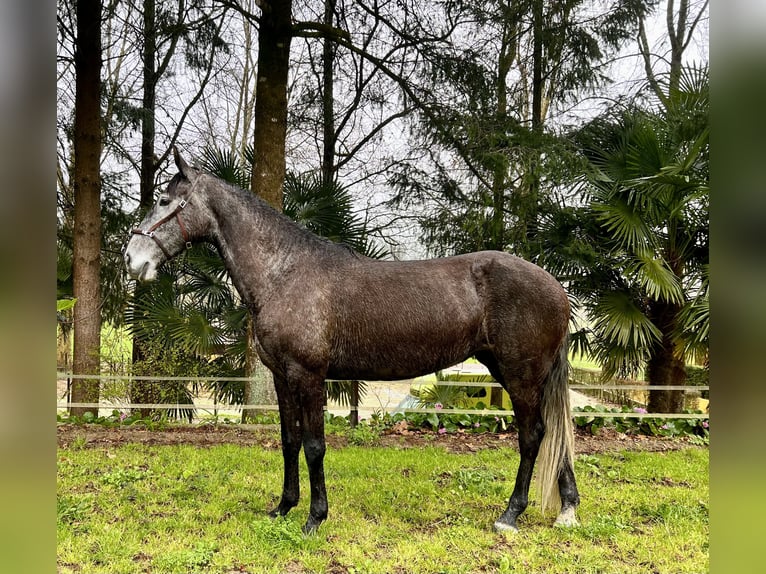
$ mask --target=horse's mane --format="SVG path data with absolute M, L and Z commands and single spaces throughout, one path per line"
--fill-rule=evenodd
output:
M 265 223 L 269 224 L 292 237 L 296 243 L 326 251 L 328 255 L 338 255 L 364 257 L 347 244 L 335 242 L 315 233 L 300 223 L 290 218 L 276 209 L 256 194 L 206 171 L 199 170 L 203 173 L 215 179 L 216 183 L 222 187 L 226 192 L 236 196 L 246 208 L 254 212 Z M 179 174 L 175 177 L 184 177 Z

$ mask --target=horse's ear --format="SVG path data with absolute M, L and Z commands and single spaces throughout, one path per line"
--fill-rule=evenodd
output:
M 190 167 L 180 155 L 176 146 L 174 144 L 173 148 L 173 152 L 175 163 L 180 172 L 186 179 L 190 179 L 191 171 Z

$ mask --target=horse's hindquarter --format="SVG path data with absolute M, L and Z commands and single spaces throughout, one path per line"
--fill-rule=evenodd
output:
M 331 292 L 333 304 L 331 319 L 332 354 L 328 376 L 332 378 L 357 378 L 392 379 L 413 377 L 452 365 L 472 355 L 483 343 L 484 306 L 471 273 L 472 260 L 466 256 L 425 261 L 387 262 L 362 261 L 343 271 Z

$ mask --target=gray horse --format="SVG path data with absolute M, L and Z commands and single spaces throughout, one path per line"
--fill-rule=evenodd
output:
M 311 491 L 310 512 L 303 531 L 312 533 L 326 519 L 328 509 L 323 463 L 325 448 L 322 384 L 328 379 L 394 380 L 417 377 L 476 356 L 510 395 L 519 429 L 520 465 L 507 509 L 493 524 L 498 531 L 517 530 L 517 518 L 528 506 L 528 493 L 536 458 L 543 510 L 561 505 L 557 525 L 576 525 L 575 510 L 579 502 L 573 467 L 573 436 L 567 384 L 567 334 L 570 311 L 568 299 L 561 285 L 543 269 L 510 254 L 489 251 L 431 260 L 398 262 L 372 260 L 317 236 L 278 213 L 254 195 L 188 165 L 174 149 L 175 162 L 179 170 L 129 240 L 124 255 L 129 274 L 142 281 L 155 280 L 159 266 L 195 242 L 208 240 L 218 248 L 233 282 L 254 317 L 260 359 L 274 374 L 280 414 L 284 477 L 281 499 L 271 516 L 285 515 L 299 500 L 299 451 L 303 447 L 309 473 Z

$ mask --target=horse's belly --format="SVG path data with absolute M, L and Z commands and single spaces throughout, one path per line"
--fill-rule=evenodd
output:
M 384 364 L 378 365 L 358 363 L 354 365 L 346 364 L 331 365 L 328 371 L 327 379 L 334 380 L 358 380 L 379 381 L 392 380 L 390 381 L 409 379 L 425 375 L 447 368 L 468 358 L 473 354 L 469 354 L 463 357 L 446 361 L 411 363 L 406 365 L 402 364 Z
M 336 347 L 329 365 L 328 378 L 336 379 L 385 380 L 396 380 L 416 377 L 446 368 L 462 361 L 476 353 L 482 347 L 474 332 L 464 331 L 457 331 L 450 333 L 424 333 L 415 336 L 411 334 L 394 337 L 383 336 L 365 340 L 346 340 Z

